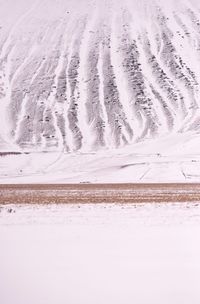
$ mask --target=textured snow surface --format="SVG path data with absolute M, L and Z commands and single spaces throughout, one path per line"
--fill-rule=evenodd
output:
M 119 1 L 106 0 L 102 1 L 76 0 L 0 0 L 0 106 L 1 110 L 0 129 L 0 149 L 15 149 L 67 151 L 91 151 L 106 148 L 114 148 L 171 134 L 193 132 L 198 134 L 200 121 L 199 100 L 200 68 L 200 6 L 198 1 L 131 0 Z
M 169 304 L 199 304 L 200 300 L 199 280 L 200 272 L 200 204 L 172 204 L 117 205 L 53 205 L 43 206 L 29 205 L 21 206 L 11 205 L 4 207 L 0 207 L 0 303 L 5 304 L 67 304 L 103 304 Z
M 0 0 L 0 152 L 30 152 L 29 155 L 7 156 L 0 160 L 0 182 L 11 182 L 18 176 L 17 182 L 98 181 L 124 182 L 139 181 L 200 181 L 199 172 L 200 80 L 200 1 L 184 0 L 177 1 L 151 0 L 98 1 L 80 0 Z

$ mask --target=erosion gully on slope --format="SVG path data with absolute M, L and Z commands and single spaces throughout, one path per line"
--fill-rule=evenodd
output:
M 2 1 L 0 32 L 0 105 L 1 109 L 0 136 L 1 150 L 6 146 L 32 150 L 61 151 L 96 150 L 107 147 L 118 147 L 167 134 L 192 131 L 198 132 L 200 120 L 199 111 L 199 96 L 200 73 L 199 69 L 200 53 L 200 22 L 198 1 L 156 1 L 120 1 L 58 0 L 31 1 L 17 0 L 15 6 L 9 1 Z

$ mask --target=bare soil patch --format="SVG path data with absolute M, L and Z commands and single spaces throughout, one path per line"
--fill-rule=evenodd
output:
M 175 202 L 200 202 L 200 184 L 19 184 L 14 184 L 10 185 L 0 185 L 0 204 L 18 203 L 35 203 L 39 204 L 62 203 L 135 203 L 156 202 L 160 203 Z

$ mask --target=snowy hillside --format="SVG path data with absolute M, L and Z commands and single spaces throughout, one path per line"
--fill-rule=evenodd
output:
M 97 1 L 81 0 L 0 0 L 0 151 L 41 152 L 45 151 L 64 152 L 92 152 L 125 148 L 133 152 L 145 153 L 154 146 L 154 153 L 160 153 L 166 138 L 167 148 L 171 147 L 186 154 L 198 154 L 200 122 L 200 7 L 199 1 L 186 0 L 175 1 L 153 0 Z M 185 148 L 185 141 L 192 140 Z
M 1 150 L 5 143 L 32 150 L 63 150 L 67 151 L 92 150 L 107 147 L 117 147 L 170 133 L 194 131 L 199 132 L 200 116 L 199 106 L 200 72 L 200 10 L 194 3 L 187 1 L 125 1 L 119 4 L 115 1 L 55 0 L 32 1 L 18 0 L 1 0 L 0 49 L 0 64 Z

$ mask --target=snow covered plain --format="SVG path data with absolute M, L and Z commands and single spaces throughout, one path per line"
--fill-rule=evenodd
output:
M 157 0 L 92 1 L 88 0 L 1 0 L 0 25 L 0 152 L 19 152 L 23 154 L 5 156 L 0 159 L 0 182 L 79 182 L 83 181 L 100 182 L 200 181 L 199 169 L 200 83 L 200 8 L 199 1 L 191 0 L 171 1 Z
M 30 153 L 25 153 L 14 155 L 9 153 L 0 157 L 0 184 L 15 183 L 77 183 L 81 182 L 102 183 L 132 183 L 145 182 L 149 183 L 170 182 L 200 182 L 200 153 L 199 136 L 193 133 L 179 135 L 169 136 L 162 139 L 147 140 L 143 142 L 116 149 L 109 149 L 102 151 L 86 153 L 76 152 L 72 153 L 54 152 L 50 152 L 44 153 L 40 152 Z
M 0 207 L 0 304 L 6 304 L 95 304 L 187 304 L 199 304 L 200 300 L 199 278 L 200 274 L 200 205 L 196 203 L 169 204 L 113 205 L 100 204 L 74 205 L 10 205 Z

